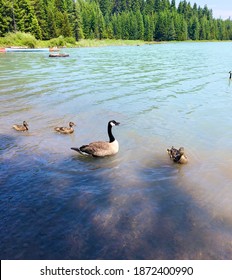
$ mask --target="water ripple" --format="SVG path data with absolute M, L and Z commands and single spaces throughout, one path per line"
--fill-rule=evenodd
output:
M 66 49 L 71 56 L 67 59 L 50 60 L 47 54 L 5 54 L 0 57 L 1 82 L 0 80 L 1 124 L 0 129 L 1 217 L 0 221 L 1 259 L 170 259 L 232 259 L 231 239 L 232 233 L 231 204 L 231 148 L 231 112 L 232 88 L 228 80 L 230 45 L 222 42 L 219 49 L 218 43 L 192 43 L 158 44 L 136 47 L 118 47 Z M 98 140 L 107 140 L 107 122 L 113 118 L 122 124 L 112 130 L 121 145 L 117 156 L 101 159 L 96 159 L 80 156 L 69 148 Z M 172 146 L 185 147 L 189 162 L 186 166 L 175 165 L 168 157 L 166 149 Z M 60 135 L 53 130 L 55 126 L 67 126 L 70 120 L 77 124 L 73 135 Z M 29 132 L 21 133 L 13 130 L 11 124 L 29 122 Z

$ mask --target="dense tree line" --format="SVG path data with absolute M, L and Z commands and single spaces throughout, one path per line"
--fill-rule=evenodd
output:
M 178 6 L 176 6 L 175 0 L 0 0 L 0 36 L 3 37 L 9 32 L 29 32 L 39 39 L 47 40 L 61 36 L 68 37 L 72 37 L 77 40 L 84 38 L 94 38 L 101 39 L 105 38 L 116 39 L 137 39 L 149 41 L 179 40 L 180 41 L 189 39 L 194 40 L 232 40 L 232 19 L 225 20 L 213 18 L 212 10 L 205 6 L 202 8 L 195 3 L 193 6 L 185 0 L 180 2 Z

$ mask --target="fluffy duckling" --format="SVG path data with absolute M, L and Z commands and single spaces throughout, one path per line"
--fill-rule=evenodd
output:
M 168 154 L 171 160 L 172 159 L 175 163 L 186 164 L 188 161 L 188 159 L 186 155 L 185 154 L 184 148 L 182 147 L 181 147 L 178 149 L 177 149 L 172 146 L 172 148 L 171 149 L 167 149 Z
M 65 134 L 70 134 L 74 132 L 74 130 L 73 126 L 74 126 L 76 125 L 72 122 L 69 122 L 69 127 L 55 127 L 54 130 L 60 133 Z
M 108 128 L 107 126 L 108 131 L 109 141 L 110 142 L 102 141 L 93 142 L 87 145 L 84 145 L 79 148 L 71 148 L 71 149 L 76 151 L 83 155 L 91 155 L 94 157 L 103 157 L 113 155 L 117 153 L 119 149 L 119 144 L 117 140 L 115 138 L 112 133 L 112 128 L 113 126 L 117 126 L 121 123 L 114 121 L 116 120 L 112 120 L 108 122 Z
M 23 125 L 14 124 L 12 127 L 14 129 L 18 131 L 28 131 L 28 126 L 29 126 L 27 122 L 25 121 L 23 121 Z

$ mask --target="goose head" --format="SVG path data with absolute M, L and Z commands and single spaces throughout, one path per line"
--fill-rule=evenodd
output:
M 112 126 L 110 127 L 117 126 L 121 123 L 114 120 L 110 120 L 112 121 L 109 121 L 108 125 Z

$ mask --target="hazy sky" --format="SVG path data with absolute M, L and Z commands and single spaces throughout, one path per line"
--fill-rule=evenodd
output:
M 195 3 L 199 6 L 204 7 L 204 5 L 207 5 L 208 8 L 213 10 L 213 16 L 216 18 L 228 19 L 230 16 L 232 20 L 232 0 L 187 0 L 188 3 L 189 1 L 192 5 Z M 178 5 L 180 1 L 181 0 L 176 0 L 176 4 Z

